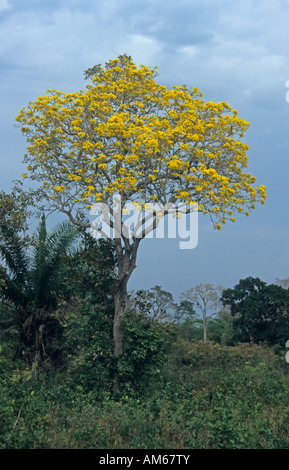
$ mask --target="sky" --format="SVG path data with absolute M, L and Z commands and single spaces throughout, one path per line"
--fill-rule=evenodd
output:
M 25 168 L 22 162 L 27 143 L 15 124 L 15 117 L 21 109 L 51 88 L 66 92 L 77 91 L 86 87 L 83 71 L 96 64 L 102 64 L 124 53 L 131 55 L 135 63 L 159 68 L 158 82 L 168 87 L 186 84 L 189 88 L 197 86 L 208 101 L 225 102 L 238 111 L 239 116 L 251 124 L 243 140 L 248 144 L 249 172 L 255 176 L 257 185 L 264 184 L 267 189 L 267 203 L 259 206 L 247 217 L 237 214 L 235 224 L 229 222 L 219 231 L 214 230 L 208 217 L 198 214 L 198 243 L 194 249 L 180 249 L 178 239 L 146 239 L 141 242 L 135 270 L 129 284 L 129 289 L 149 288 L 158 285 L 172 293 L 177 301 L 182 291 L 204 282 L 231 288 L 247 276 L 258 277 L 269 284 L 289 277 L 289 231 L 288 214 L 289 192 L 289 1 L 283 0 L 187 0 L 44 0 L 0 0 L 0 189 L 9 192 L 13 180 L 18 179 Z

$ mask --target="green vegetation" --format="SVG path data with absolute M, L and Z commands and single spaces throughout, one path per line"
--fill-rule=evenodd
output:
M 115 273 L 115 258 L 110 246 L 104 240 L 96 241 L 79 232 L 80 243 L 71 251 L 55 249 L 78 238 L 71 227 L 58 226 L 49 236 L 42 221 L 28 256 L 24 248 L 10 242 L 17 239 L 16 229 L 4 243 L 6 232 L 2 230 L 2 252 L 10 261 L 1 270 L 0 377 L 0 449 L 85 449 L 89 448 L 126 449 L 253 449 L 289 449 L 287 433 L 289 421 L 289 378 L 285 347 L 284 324 L 287 313 L 285 306 L 288 291 L 280 286 L 268 286 L 259 280 L 250 278 L 243 280 L 233 289 L 224 290 L 218 304 L 214 296 L 214 311 L 206 325 L 206 339 L 203 334 L 203 320 L 197 309 L 203 306 L 190 300 L 173 301 L 173 296 L 159 286 L 131 293 L 122 325 L 125 351 L 116 363 L 113 353 L 113 301 L 110 290 Z M 252 321 L 254 338 L 249 342 L 245 333 L 249 317 Z M 120 390 L 113 391 L 113 377 L 116 367 L 120 378 Z M 262 298 L 265 306 L 271 302 L 268 315 L 260 315 Z M 15 269 L 23 263 L 18 284 Z M 269 314 L 274 317 L 274 329 L 269 327 Z M 31 334 L 23 339 L 23 324 Z M 41 293 L 35 288 L 44 280 Z M 16 296 L 15 282 L 22 291 Z M 276 331 L 275 344 L 272 338 L 272 330 Z M 255 335 L 260 327 L 261 339 Z M 14 258 L 7 257 L 10 248 Z M 214 287 L 209 285 L 210 298 Z M 231 301 L 231 311 L 226 306 Z M 54 250 L 49 243 L 52 239 Z
M 193 449 L 248 448 L 289 448 L 288 434 L 289 412 L 289 380 L 282 360 L 275 355 L 271 349 L 245 344 L 231 347 L 199 341 L 187 342 L 177 338 L 165 356 L 151 364 L 150 370 L 141 363 L 135 381 L 129 380 L 129 374 L 133 369 L 129 363 L 124 372 L 127 382 L 122 392 L 114 396 L 108 389 L 109 379 L 105 365 L 108 358 L 93 357 L 93 352 L 78 352 L 65 371 L 46 370 L 39 373 L 37 380 L 33 377 L 33 371 L 20 361 L 14 362 L 8 360 L 8 352 L 1 348 L 1 429 L 0 442 L 1 448 L 144 448 L 188 448 Z

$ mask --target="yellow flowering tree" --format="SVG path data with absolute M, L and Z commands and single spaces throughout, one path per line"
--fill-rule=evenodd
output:
M 130 56 L 123 55 L 106 63 L 104 67 L 98 65 L 86 71 L 86 77 L 92 81 L 85 89 L 74 93 L 67 93 L 51 90 L 23 109 L 16 118 L 28 143 L 26 158 L 27 172 L 22 175 L 40 182 L 52 208 L 65 213 L 74 224 L 88 228 L 90 224 L 83 216 L 95 203 L 104 203 L 112 209 L 114 193 L 119 193 L 122 210 L 128 201 L 143 204 L 160 204 L 164 207 L 170 202 L 182 202 L 189 208 L 197 202 L 199 212 L 208 213 L 215 228 L 219 229 L 228 220 L 235 221 L 235 214 L 243 212 L 248 215 L 258 201 L 264 204 L 266 196 L 264 185 L 254 188 L 255 177 L 244 171 L 247 167 L 247 145 L 241 141 L 249 124 L 238 116 L 237 112 L 224 102 L 218 103 L 204 101 L 197 88 L 190 89 L 186 86 L 175 86 L 171 89 L 156 83 L 157 69 L 141 65 L 137 67 Z M 138 247 L 142 236 L 129 238 L 121 236 L 110 240 L 116 251 L 118 263 L 118 272 L 113 291 L 115 306 L 114 329 L 115 356 L 122 354 L 121 321 L 124 313 L 127 283 L 135 266 Z

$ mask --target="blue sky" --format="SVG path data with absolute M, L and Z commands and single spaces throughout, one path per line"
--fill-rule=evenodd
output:
M 206 282 L 231 287 L 247 276 L 257 276 L 269 283 L 289 277 L 289 231 L 288 214 L 289 192 L 289 104 L 285 99 L 289 77 L 289 2 L 284 0 L 183 0 L 58 0 L 0 0 L 0 142 L 0 188 L 9 191 L 12 180 L 18 178 L 23 170 L 22 159 L 25 152 L 26 141 L 15 126 L 15 118 L 19 110 L 50 88 L 73 92 L 85 87 L 83 71 L 98 63 L 103 63 L 124 53 L 131 54 L 135 63 L 159 67 L 158 82 L 168 86 L 186 84 L 190 87 L 197 86 L 207 100 L 224 101 L 236 109 L 241 117 L 250 122 L 250 127 L 243 140 L 250 145 L 248 171 L 257 177 L 257 183 L 267 186 L 267 204 L 258 207 L 248 218 L 237 216 L 236 224 L 227 224 L 219 231 L 214 231 L 207 216 L 199 215 L 198 246 L 192 250 L 179 250 L 179 240 L 144 240 L 141 244 L 136 268 L 130 283 L 130 288 L 150 288 L 157 284 L 172 292 L 176 299 L 182 291 L 202 282 Z

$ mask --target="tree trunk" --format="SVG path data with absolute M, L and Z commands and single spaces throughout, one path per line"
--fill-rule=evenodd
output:
M 125 312 L 125 305 L 127 292 L 120 289 L 120 290 L 115 293 L 114 298 L 114 322 L 113 327 L 114 349 L 114 356 L 117 357 L 123 353 L 123 344 L 121 332 L 121 323 L 123 316 Z
M 117 239 L 114 245 L 116 250 L 118 265 L 118 275 L 113 286 L 112 291 L 114 302 L 113 338 L 114 342 L 114 356 L 116 360 L 115 370 L 113 374 L 113 391 L 120 391 L 120 386 L 119 373 L 117 369 L 117 362 L 119 358 L 123 353 L 123 348 L 122 327 L 121 323 L 125 312 L 127 293 L 127 284 L 133 271 L 136 266 L 136 257 L 140 239 L 134 239 L 132 244 L 129 244 L 127 240 L 125 240 L 125 247 L 122 247 L 119 239 Z
M 205 319 L 203 321 L 203 342 L 206 343 L 207 341 L 207 323 Z
M 119 374 L 117 368 L 117 361 L 123 352 L 123 342 L 122 337 L 121 324 L 125 311 L 125 306 L 126 298 L 127 294 L 126 287 L 120 286 L 116 286 L 114 293 L 114 314 L 113 329 L 114 351 L 114 356 L 116 360 L 116 368 L 113 373 L 113 392 L 120 390 Z

